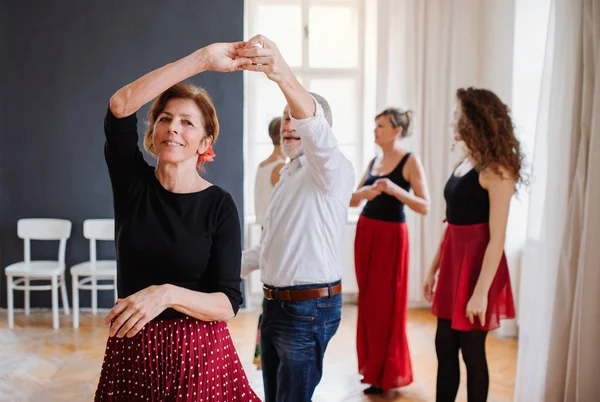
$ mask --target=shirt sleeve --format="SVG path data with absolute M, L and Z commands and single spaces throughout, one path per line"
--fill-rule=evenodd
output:
M 251 272 L 256 270 L 260 268 L 260 257 L 262 250 L 262 243 L 253 247 L 242 252 L 242 257 L 241 274 L 242 278 L 246 278 Z
M 321 105 L 313 98 L 315 105 L 315 116 L 302 119 L 295 119 L 290 112 L 290 117 L 296 128 L 296 134 L 301 138 L 305 155 L 312 175 L 317 183 L 323 190 L 335 193 L 338 187 L 342 186 L 349 181 L 354 182 L 354 171 L 350 162 L 342 153 L 332 129 L 325 117 Z
M 216 228 L 211 251 L 211 255 L 208 266 L 210 271 L 209 278 L 213 291 L 224 293 L 230 300 L 234 312 L 236 315 L 243 300 L 241 290 L 241 232 L 239 215 L 235 203 L 229 194 L 225 198 L 219 211 L 217 217 Z
M 137 118 L 135 113 L 129 116 L 122 118 L 116 118 L 108 107 L 104 122 L 104 128 L 106 140 L 104 152 L 111 182 L 114 192 L 118 193 L 130 191 L 134 182 L 141 176 L 148 165 L 145 161 L 138 145 Z

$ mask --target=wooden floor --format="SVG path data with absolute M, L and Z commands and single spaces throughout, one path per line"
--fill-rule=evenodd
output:
M 108 330 L 102 324 L 103 313 L 94 316 L 89 313 L 82 313 L 80 329 L 72 329 L 71 317 L 61 316 L 61 328 L 55 331 L 51 329 L 51 314 L 47 312 L 34 312 L 27 318 L 22 312 L 15 315 L 15 330 L 8 330 L 6 311 L 0 312 L 0 400 L 5 401 L 91 401 L 97 384 Z M 323 380 L 317 388 L 314 398 L 314 402 L 405 401 L 435 401 L 435 379 L 437 367 L 434 346 L 435 321 L 428 310 L 411 310 L 409 314 L 408 334 L 413 362 L 414 383 L 403 389 L 397 394 L 385 397 L 365 397 L 361 391 L 367 386 L 361 384 L 356 369 L 355 342 L 356 306 L 345 304 L 340 329 L 331 342 L 326 355 Z M 500 340 L 490 335 L 487 342 L 491 384 L 489 402 L 512 401 L 516 368 L 517 346 L 516 340 Z M 230 324 L 230 330 L 252 386 L 259 396 L 263 396 L 261 372 L 252 365 L 252 360 L 258 311 L 241 312 Z M 458 401 L 466 401 L 465 377 L 463 365 Z

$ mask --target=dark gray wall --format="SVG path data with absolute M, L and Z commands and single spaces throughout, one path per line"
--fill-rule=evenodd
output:
M 8 24 L 8 3 L 0 0 L 0 127 L 4 127 L 7 125 L 6 100 L 6 95 L 9 79 L 9 67 Z M 4 146 L 0 146 L 0 218 L 8 209 L 8 189 L 6 183 L 5 171 L 3 168 L 3 155 L 6 151 Z M 2 239 L 4 238 L 3 231 L 3 222 L 0 222 L 0 252 L 0 267 L 2 267 L 1 263 L 3 259 L 3 250 Z M 0 140 L 4 140 L 8 136 L 8 132 L 0 132 Z M 0 280 L 0 288 L 6 288 L 4 280 Z M 5 297 L 0 297 L 0 307 L 5 303 Z M 0 290 L 0 295 L 5 295 Z
M 9 75 L 8 34 L 8 5 L 5 1 L 0 1 L 0 126 L 6 125 L 6 115 L 5 108 L 6 102 L 5 95 L 9 79 Z M 5 184 L 5 177 L 2 163 L 3 159 L 4 147 L 0 146 L 0 214 L 8 208 L 8 196 Z M 4 140 L 8 133 L 1 133 L 0 139 Z M 0 262 L 2 258 L 2 249 L 0 245 Z
M 2 267 L 22 259 L 23 243 L 16 235 L 16 223 L 19 218 L 32 217 L 66 218 L 74 223 L 67 250 L 67 266 L 88 259 L 88 244 L 82 234 L 82 221 L 87 218 L 113 217 L 112 197 L 103 154 L 103 120 L 110 96 L 122 86 L 148 72 L 212 42 L 243 40 L 243 0 L 199 1 L 157 1 L 153 0 L 103 1 L 64 0 L 56 3 L 44 0 L 4 0 L 0 9 L 1 56 L 0 74 L 2 137 L 0 153 L 0 262 Z M 242 217 L 243 205 L 243 139 L 242 134 L 243 78 L 241 73 L 222 74 L 209 72 L 192 78 L 191 82 L 205 87 L 213 97 L 221 123 L 221 135 L 215 147 L 216 161 L 207 165 L 206 178 L 232 193 Z M 33 258 L 56 258 L 56 246 L 33 243 Z M 50 306 L 50 292 L 32 292 L 32 306 Z M 112 244 L 99 248 L 101 258 L 114 258 L 114 250 Z M 100 292 L 100 307 L 112 307 L 110 292 Z M 0 292 L 1 306 L 6 307 L 6 289 L 4 276 Z M 89 292 L 81 291 L 81 304 L 89 307 Z M 145 121 L 147 106 L 138 113 L 138 120 Z M 22 292 L 17 292 L 16 307 L 22 307 Z

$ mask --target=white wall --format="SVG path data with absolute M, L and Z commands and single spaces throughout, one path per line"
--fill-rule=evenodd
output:
M 479 42 L 480 58 L 478 84 L 495 92 L 502 100 L 510 105 L 512 104 L 513 77 L 512 64 L 513 65 L 515 4 L 514 0 L 483 0 L 480 10 L 480 27 L 482 35 Z
M 484 0 L 480 10 L 481 16 L 480 23 L 482 35 L 479 45 L 481 61 L 478 80 L 478 86 L 492 90 L 498 97 L 512 109 L 513 101 L 513 62 L 515 45 L 515 12 L 516 4 L 514 0 Z M 522 248 L 525 242 L 526 226 L 526 219 L 522 219 L 527 207 L 520 202 L 513 201 L 507 227 L 507 238 L 505 246 L 505 250 L 512 282 L 513 292 L 517 305 L 518 301 L 517 295 L 519 287 L 520 265 Z M 515 321 L 511 320 L 503 323 L 497 334 L 503 336 L 514 336 L 517 332 Z
M 511 0 L 507 1 L 485 0 L 481 11 L 482 37 L 480 43 L 481 56 L 485 62 L 479 72 L 479 85 L 492 90 L 511 108 L 517 136 L 520 140 L 526 156 L 526 163 L 531 162 L 544 55 L 550 0 Z M 528 197 L 526 192 L 522 192 L 512 200 L 508 224 L 505 249 L 509 266 L 517 311 L 519 305 L 520 281 L 527 230 Z M 502 336 L 517 336 L 517 327 L 515 319 L 504 323 L 498 334 Z

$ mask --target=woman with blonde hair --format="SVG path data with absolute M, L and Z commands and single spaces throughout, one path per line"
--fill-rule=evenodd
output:
M 180 82 L 203 71 L 235 71 L 250 61 L 236 57 L 236 50 L 244 44 L 240 42 L 213 44 L 151 72 L 122 88 L 113 95 L 104 122 L 106 140 L 105 155 L 113 191 L 118 271 L 118 302 L 104 320 L 110 329 L 102 370 L 95 397 L 95 401 L 134 400 L 187 401 L 210 400 L 259 401 L 247 381 L 225 322 L 235 316 L 242 301 L 240 286 L 241 236 L 238 212 L 231 195 L 221 188 L 206 181 L 197 171 L 214 158 L 213 145 L 219 136 L 219 125 L 214 105 L 205 90 Z M 149 110 L 144 142 L 145 149 L 157 159 L 156 168 L 147 164 L 138 147 L 136 111 L 156 97 Z
M 408 299 L 409 239 L 404 206 L 424 216 L 428 211 L 429 195 L 424 170 L 418 157 L 404 148 L 400 140 L 411 135 L 412 112 L 391 108 L 383 111 L 376 116 L 375 141 L 382 151 L 382 156 L 371 161 L 358 189 L 352 196 L 351 206 L 358 206 L 362 200 L 367 200 L 357 224 L 355 240 L 355 265 L 359 293 L 358 302 L 357 349 L 359 373 L 363 376 L 362 382 L 370 385 L 363 393 L 368 394 L 381 394 L 390 390 L 408 385 L 412 382 L 412 368 L 406 332 L 406 322 Z

